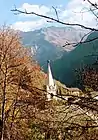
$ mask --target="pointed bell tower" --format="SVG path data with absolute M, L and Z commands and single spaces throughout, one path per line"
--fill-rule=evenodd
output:
M 47 97 L 48 101 L 52 99 L 53 98 L 51 97 L 56 98 L 55 96 L 53 97 L 52 95 L 56 95 L 57 89 L 57 88 L 54 81 L 52 74 L 50 63 L 50 60 L 47 61 L 48 70 L 47 75 L 48 75 L 47 80 L 47 86 L 46 91 L 47 89 Z

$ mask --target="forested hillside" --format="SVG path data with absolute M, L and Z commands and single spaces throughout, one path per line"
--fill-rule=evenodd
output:
M 93 32 L 93 33 L 89 35 L 87 39 L 85 41 L 86 43 L 81 44 L 81 43 L 77 45 L 77 47 L 66 55 L 66 54 L 67 53 L 63 54 L 62 58 L 59 59 L 54 62 L 52 66 L 54 75 L 56 79 L 57 79 L 65 84 L 69 86 L 78 86 L 76 82 L 77 80 L 76 70 L 79 70 L 81 67 L 81 69 L 88 65 L 89 66 L 94 67 L 96 66 L 92 65 L 98 61 L 97 56 L 98 58 L 98 41 L 97 39 L 93 41 L 89 41 L 89 40 L 93 40 L 93 38 L 97 38 L 98 34 L 98 32 Z

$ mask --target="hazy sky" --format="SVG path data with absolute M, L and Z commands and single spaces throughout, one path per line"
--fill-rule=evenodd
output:
M 83 25 L 95 27 L 96 25 L 95 17 L 89 12 L 84 12 L 87 11 L 90 7 L 90 6 L 86 1 L 80 0 L 0 0 L 0 25 L 4 24 L 5 22 L 7 25 L 11 25 L 13 28 L 21 30 L 26 31 L 32 30 L 53 25 L 59 26 L 59 24 L 53 23 L 47 23 L 47 21 L 45 19 L 37 17 L 33 15 L 21 15 L 23 14 L 18 15 L 14 15 L 12 11 L 10 10 L 14 8 L 14 5 L 16 5 L 16 7 L 22 10 L 26 9 L 26 10 L 30 12 L 33 11 L 41 14 L 50 16 L 56 18 L 54 8 L 53 10 L 52 6 L 56 7 L 57 11 L 58 11 L 59 19 L 65 22 L 78 23 L 85 24 Z M 92 2 L 98 1 L 98 0 L 92 0 Z

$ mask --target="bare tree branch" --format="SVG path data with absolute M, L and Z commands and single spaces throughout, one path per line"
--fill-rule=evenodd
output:
M 90 8 L 90 10 L 97 19 L 98 19 L 98 15 L 94 12 L 94 10 Z
M 53 5 L 52 7 L 55 11 L 58 22 L 59 20 L 59 18 L 57 10 Z
M 86 35 L 85 36 L 81 38 L 81 39 L 78 43 L 74 42 L 73 43 L 65 42 L 67 43 L 63 46 L 62 47 L 68 46 L 69 45 L 73 45 L 74 47 L 80 44 L 85 44 L 91 42 L 92 42 L 98 39 L 98 37 L 93 38 L 88 40 L 83 41 L 83 40 Z
M 89 0 L 87 0 L 88 3 L 95 8 L 98 9 L 98 7 L 97 3 L 93 3 Z
M 81 24 L 75 23 L 77 24 L 71 23 L 67 23 L 54 18 L 40 14 L 38 14 L 34 12 L 28 12 L 20 10 L 16 8 L 10 11 L 15 12 L 16 12 L 29 15 L 35 15 L 43 18 L 48 19 L 52 21 L 54 21 L 63 25 L 70 26 L 76 26 L 89 30 L 94 31 L 98 31 L 98 29 L 90 27 L 85 26 Z

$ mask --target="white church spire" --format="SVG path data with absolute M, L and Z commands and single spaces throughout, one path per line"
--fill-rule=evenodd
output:
M 47 61 L 48 65 L 48 86 L 54 86 L 54 82 L 51 70 L 50 64 L 50 60 Z
M 48 100 L 51 100 L 52 96 L 52 95 L 56 95 L 57 88 L 54 81 L 52 74 L 51 68 L 50 65 L 50 60 L 47 61 L 48 65 L 48 72 L 47 85 L 47 96 Z

